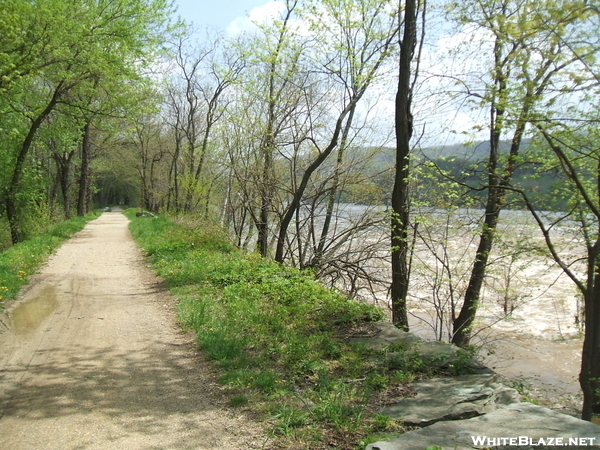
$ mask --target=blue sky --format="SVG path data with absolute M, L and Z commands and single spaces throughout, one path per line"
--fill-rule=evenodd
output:
M 206 26 L 215 27 L 224 31 L 233 31 L 237 29 L 243 28 L 247 21 L 246 17 L 248 13 L 252 12 L 253 17 L 258 18 L 274 8 L 276 2 L 267 0 L 223 0 L 219 1 L 211 0 L 175 0 L 174 3 L 178 10 L 178 14 L 187 22 L 192 22 L 198 27 L 203 28 Z

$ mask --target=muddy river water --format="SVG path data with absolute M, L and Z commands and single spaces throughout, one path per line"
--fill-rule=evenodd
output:
M 582 343 L 581 330 L 575 319 L 578 307 L 576 291 L 571 281 L 556 268 L 549 269 L 539 264 L 538 269 L 539 273 L 526 279 L 530 292 L 541 292 L 521 300 L 508 317 L 493 296 L 485 298 L 478 315 L 476 330 L 472 343 L 479 348 L 479 356 L 483 363 L 504 377 L 527 397 L 574 414 L 578 412 L 581 402 L 578 374 L 580 369 Z M 429 308 L 415 305 L 411 319 L 413 332 L 425 338 L 434 338 L 431 325 L 433 311 Z M 556 280 L 551 288 L 541 287 L 550 279 Z M 531 266 L 529 272 L 536 272 Z
M 581 400 L 578 378 L 582 345 L 580 320 L 581 316 L 580 297 L 574 284 L 548 256 L 541 233 L 527 211 L 505 211 L 502 215 L 496 241 L 479 307 L 473 343 L 480 348 L 479 355 L 483 363 L 492 368 L 528 397 L 575 414 L 580 407 Z M 416 241 L 412 264 L 409 303 L 411 331 L 424 338 L 449 340 L 449 310 L 460 307 L 477 244 L 477 232 L 482 212 L 461 210 L 451 217 L 446 212 L 432 211 L 420 227 L 421 240 Z M 575 223 L 566 223 L 554 228 L 558 249 L 570 262 L 586 254 L 582 244 L 578 239 Z M 354 205 L 346 208 L 348 222 L 362 214 L 364 208 Z M 372 233 L 368 239 L 388 245 L 381 231 Z M 377 303 L 385 307 L 387 300 L 385 285 L 377 299 Z M 389 280 L 389 266 L 382 264 L 380 278 Z M 440 320 L 440 310 L 445 318 Z

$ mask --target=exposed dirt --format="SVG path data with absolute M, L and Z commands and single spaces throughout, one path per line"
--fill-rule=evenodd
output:
M 173 309 L 173 301 L 148 269 L 127 228 L 127 220 L 119 211 L 104 214 L 63 245 L 12 305 L 8 305 L 0 324 L 0 448 L 9 450 L 142 449 L 208 449 L 243 450 L 269 447 L 263 429 L 245 411 L 226 407 L 227 395 L 221 390 L 209 368 L 196 353 L 191 338 L 178 330 Z

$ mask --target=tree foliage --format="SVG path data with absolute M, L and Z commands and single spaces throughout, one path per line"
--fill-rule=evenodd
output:
M 18 125 L 0 132 L 14 136 L 11 146 L 4 149 L 10 163 L 7 178 L 3 187 L 7 218 L 14 244 L 23 239 L 21 219 L 33 199 L 23 195 L 27 190 L 24 176 L 29 168 L 31 149 L 38 146 L 40 132 L 60 120 L 51 120 L 55 116 L 66 114 L 77 119 L 72 124 L 80 132 L 82 159 L 78 213 L 82 215 L 86 211 L 85 199 L 89 193 L 89 163 L 94 123 L 99 115 L 123 115 L 128 104 L 121 99 L 133 100 L 131 96 L 121 96 L 125 92 L 131 92 L 131 85 L 143 82 L 142 70 L 154 59 L 162 40 L 169 11 L 168 4 L 162 0 L 95 1 L 53 0 L 42 0 L 34 2 L 2 2 L 3 10 L 8 11 L 1 22 L 5 32 L 0 35 L 1 59 L 0 91 L 3 121 Z M 63 164 L 71 162 L 68 156 L 62 159 Z

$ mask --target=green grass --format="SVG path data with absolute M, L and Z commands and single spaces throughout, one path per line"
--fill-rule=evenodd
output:
M 229 244 L 221 232 L 213 229 L 190 229 L 165 217 L 136 217 L 134 211 L 125 213 L 132 219 L 130 227 L 136 240 L 148 255 L 152 266 L 179 301 L 179 318 L 183 328 L 195 331 L 199 347 L 221 372 L 220 381 L 236 392 L 231 405 L 246 405 L 262 412 L 271 425 L 271 432 L 290 445 L 279 448 L 332 448 L 326 441 L 332 439 L 341 444 L 337 448 L 355 448 L 373 432 L 399 430 L 400 424 L 377 415 L 369 405 L 376 394 L 418 378 L 428 368 L 419 368 L 411 358 L 404 366 L 374 363 L 374 354 L 362 346 L 350 344 L 347 338 L 352 327 L 382 319 L 383 313 L 376 307 L 351 300 L 340 293 L 326 289 L 309 274 L 271 262 L 255 254 L 242 253 Z
M 47 259 L 64 241 L 83 228 L 88 221 L 98 217 L 99 213 L 93 212 L 84 217 L 78 217 L 55 225 L 46 232 L 10 247 L 0 254 L 0 309 L 2 309 L 5 300 L 14 299 L 23 285 L 27 284 L 30 276 L 38 271 L 40 267 Z

